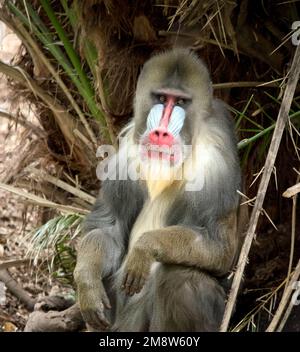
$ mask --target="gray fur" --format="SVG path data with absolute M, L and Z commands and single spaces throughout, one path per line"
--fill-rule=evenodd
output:
M 192 224 L 195 226 L 204 226 L 209 228 L 211 223 L 223 216 L 237 207 L 239 202 L 239 197 L 237 190 L 241 190 L 241 176 L 237 148 L 237 141 L 235 136 L 233 123 L 230 116 L 227 111 L 224 103 L 219 100 L 213 100 L 213 112 L 207 123 L 211 126 L 210 128 L 216 135 L 218 132 L 223 142 L 223 147 L 220 151 L 224 158 L 228 167 L 228 173 L 220 174 L 214 179 L 212 184 L 210 179 L 206 180 L 203 188 L 199 191 L 182 193 L 169 212 L 167 226 L 179 224 L 185 225 Z
M 131 230 L 148 196 L 146 187 L 138 181 L 107 181 L 103 182 L 99 197 L 92 212 L 85 221 L 84 229 L 87 234 L 82 242 L 75 274 L 77 283 L 84 281 L 84 272 L 89 271 L 93 263 L 93 280 L 100 280 L 100 276 L 114 282 L 113 288 L 109 283 L 110 296 L 116 296 L 116 311 L 111 314 L 112 331 L 216 331 L 221 322 L 225 304 L 225 293 L 219 282 L 208 273 L 195 268 L 178 265 L 161 264 L 155 274 L 151 276 L 141 292 L 133 297 L 126 297 L 120 289 L 123 272 L 119 270 L 127 250 Z M 187 116 L 182 132 L 182 137 L 186 144 L 191 142 L 193 134 L 201 133 L 201 126 L 205 123 L 212 136 L 216 134 L 223 142 L 219 150 L 227 165 L 227 173 L 216 175 L 213 181 L 207 179 L 201 191 L 179 193 L 169 211 L 165 226 L 182 225 L 197 231 L 206 240 L 213 241 L 222 247 L 222 240 L 218 223 L 219 220 L 238 207 L 239 199 L 237 191 L 240 187 L 240 170 L 233 124 L 222 102 L 212 99 L 212 93 L 210 77 L 205 65 L 194 55 L 184 50 L 175 50 L 156 56 L 146 64 L 138 81 L 135 105 L 134 135 L 136 142 L 145 130 L 147 116 L 153 104 L 151 97 L 152 90 L 163 86 L 182 89 L 192 96 L 193 106 L 187 107 Z M 102 257 L 96 264 L 102 267 L 97 269 L 92 258 L 98 255 Z
M 217 331 L 223 316 L 225 305 L 225 292 L 217 281 L 198 269 L 190 268 L 178 265 L 172 265 L 162 264 L 146 285 L 143 291 L 137 295 L 128 298 L 121 294 L 118 301 L 119 311 L 115 323 L 113 327 L 113 331 L 131 332 L 140 331 L 165 332 L 178 332 Z M 123 273 L 119 273 L 117 283 L 121 278 Z

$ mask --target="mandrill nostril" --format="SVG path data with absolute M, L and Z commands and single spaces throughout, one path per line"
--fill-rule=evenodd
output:
M 167 145 L 171 146 L 173 144 L 174 140 L 174 139 L 173 135 L 164 129 L 162 129 L 158 128 L 149 133 L 149 142 L 156 145 Z

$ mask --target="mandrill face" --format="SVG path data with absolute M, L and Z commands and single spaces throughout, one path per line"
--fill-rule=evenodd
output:
M 154 57 L 145 64 L 138 81 L 135 104 L 135 128 L 134 137 L 139 146 L 139 151 L 142 162 L 159 163 L 165 166 L 174 167 L 181 165 L 186 157 L 186 150 L 185 146 L 193 144 L 193 136 L 197 131 L 201 122 L 209 111 L 212 97 L 211 83 L 208 71 L 202 62 L 186 50 L 177 50 L 172 54 L 162 54 Z
M 183 144 L 180 133 L 184 124 L 186 112 L 179 104 L 183 104 L 183 99 L 170 94 L 165 94 L 165 92 L 157 92 L 153 94 L 156 102 L 151 109 L 147 117 L 146 130 L 142 136 L 140 142 L 140 148 L 141 158 L 144 162 L 146 159 L 155 160 L 159 160 L 169 164 L 171 166 L 181 163 L 183 158 L 183 152 L 182 148 Z

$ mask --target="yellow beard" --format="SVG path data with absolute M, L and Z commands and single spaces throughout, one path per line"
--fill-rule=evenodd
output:
M 178 180 L 178 173 L 180 168 L 176 168 L 165 165 L 159 161 L 155 160 L 156 161 L 151 162 L 141 165 L 142 178 L 146 181 L 147 186 L 150 199 L 153 199 L 159 196 L 163 191 L 174 183 L 174 181 Z
M 151 180 L 147 179 L 149 180 L 146 180 L 147 184 L 148 192 L 151 199 L 153 199 L 160 195 L 165 189 L 173 183 L 173 180 L 160 180 L 162 181 Z

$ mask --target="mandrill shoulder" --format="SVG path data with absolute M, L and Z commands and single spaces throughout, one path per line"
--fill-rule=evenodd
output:
M 84 225 L 84 232 L 86 233 L 96 228 L 100 228 L 118 225 L 125 233 L 129 233 L 138 215 L 143 207 L 147 195 L 146 190 L 138 181 L 124 180 L 104 180 L 102 184 L 100 192 L 94 205 L 92 211 L 86 218 Z

